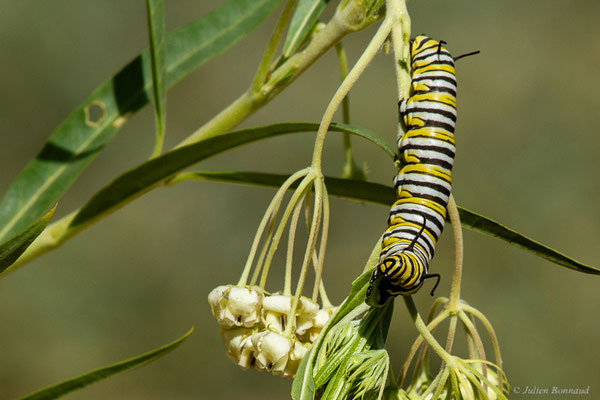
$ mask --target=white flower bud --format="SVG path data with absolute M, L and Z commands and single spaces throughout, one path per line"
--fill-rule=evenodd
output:
M 319 310 L 313 318 L 313 325 L 309 332 L 309 338 L 310 342 L 314 342 L 320 333 L 322 329 L 327 323 L 333 314 L 337 309 L 337 307 L 330 307 Z
M 256 350 L 256 368 L 260 370 L 272 371 L 276 373 L 283 371 L 288 360 L 293 342 L 289 339 L 278 333 L 271 331 L 265 331 L 252 335 L 252 342 Z
M 220 303 L 225 293 L 225 292 L 229 290 L 229 286 L 218 286 L 210 292 L 208 296 L 208 300 L 211 310 L 211 312 L 215 318 L 219 319 L 220 312 L 221 308 L 221 304 Z
M 229 287 L 219 286 L 209 294 L 209 303 L 213 314 L 221 326 L 228 327 L 241 326 L 252 327 L 260 321 L 260 313 L 263 294 L 261 289 L 257 287 Z
M 221 337 L 226 348 L 226 351 L 230 358 L 244 370 L 246 370 L 254 364 L 254 358 L 255 349 L 251 339 L 252 330 L 243 327 L 229 329 L 221 328 Z
M 266 328 L 282 334 L 284 332 L 287 322 L 287 317 L 291 311 L 291 306 L 292 300 L 291 296 L 277 295 L 273 295 L 269 296 L 266 296 L 263 301 L 262 314 L 262 321 L 265 327 Z
M 306 331 L 312 328 L 314 319 L 316 315 L 319 310 L 319 306 L 315 303 L 305 297 L 301 297 L 299 300 L 297 315 L 296 328 L 296 335 L 304 335 Z
M 279 375 L 285 378 L 291 379 L 294 378 L 298 368 L 302 360 L 308 351 L 310 344 L 303 344 L 295 340 L 293 348 L 290 353 L 289 358 L 283 372 L 273 371 L 274 375 Z
M 292 297 L 290 296 L 278 295 L 272 295 L 270 296 L 266 296 L 263 301 L 263 308 L 265 311 L 269 311 L 283 314 L 287 314 L 291 311 Z
M 319 306 L 318 304 L 303 296 L 301 296 L 299 300 L 297 315 L 308 316 L 314 316 L 319 310 Z

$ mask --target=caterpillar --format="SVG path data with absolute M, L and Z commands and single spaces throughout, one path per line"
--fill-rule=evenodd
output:
M 437 241 L 442 232 L 446 217 L 446 209 L 451 191 L 451 174 L 455 153 L 454 131 L 457 116 L 456 107 L 457 84 L 455 76 L 454 61 L 477 52 L 466 54 L 454 59 L 444 46 L 445 42 L 420 35 L 411 40 L 411 95 L 399 102 L 400 123 L 397 144 L 400 170 L 394 180 L 397 200 L 391 207 L 387 228 L 382 239 L 382 247 L 378 264 L 372 273 L 367 293 L 367 303 L 371 305 L 382 305 L 391 297 L 399 295 L 409 295 L 418 291 L 426 279 L 437 278 L 432 294 L 440 281 L 440 274 L 428 274 L 429 263 L 433 257 Z

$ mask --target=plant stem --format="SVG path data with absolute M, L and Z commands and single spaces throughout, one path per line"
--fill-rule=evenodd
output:
M 323 215 L 322 219 L 323 223 L 319 251 L 318 262 L 315 266 L 315 282 L 312 296 L 312 300 L 316 303 L 321 282 L 326 247 L 328 234 L 329 220 L 329 202 L 327 190 L 323 180 L 321 180 L 321 185 L 323 193 L 322 197 L 323 209 Z
M 305 190 L 315 179 L 314 172 L 311 171 L 308 175 L 305 176 L 292 196 L 280 220 L 279 225 L 271 242 L 268 254 L 262 271 L 261 280 L 259 286 L 264 289 L 266 284 L 266 281 L 270 267 L 271 262 L 279 244 L 280 239 L 286 226 L 291 213 L 301 198 Z
M 356 165 L 353 158 L 350 134 L 346 132 L 343 135 L 344 163 L 342 169 L 342 178 L 365 178 L 364 174 Z M 348 63 L 346 53 L 341 42 L 335 45 L 336 52 L 340 68 L 340 74 L 343 81 L 348 74 Z M 350 124 L 350 114 L 349 95 L 344 97 L 342 104 L 342 122 L 345 124 Z
M 450 366 L 454 366 L 455 362 L 453 360 L 451 355 L 447 353 L 431 333 L 420 316 L 417 310 L 413 300 L 411 296 L 403 296 L 403 300 L 404 300 L 410 315 L 416 327 L 420 334 L 430 347 L 435 351 L 438 356 Z
M 338 11 L 322 30 L 316 33 L 307 47 L 302 51 L 295 54 L 273 71 L 269 79 L 263 83 L 259 90 L 255 91 L 251 88 L 221 112 L 184 140 L 177 147 L 190 144 L 206 138 L 224 133 L 244 120 L 255 111 L 267 103 L 295 80 L 322 55 L 346 35 L 354 31 L 362 30 L 376 20 L 365 18 L 365 11 L 359 2 L 351 1 L 342 11 Z
M 288 86 L 328 50 L 346 35 L 364 29 L 378 19 L 369 16 L 362 3 L 358 1 L 351 1 L 328 22 L 323 29 L 316 34 L 304 50 L 294 55 L 276 69 L 262 86 L 258 93 L 253 93 L 250 89 L 243 94 L 218 114 L 175 147 L 179 147 L 194 143 L 205 138 L 216 136 L 226 132 L 243 121 L 254 112 L 276 96 Z M 15 263 L 0 274 L 2 276 L 17 269 L 24 264 L 45 253 L 58 247 L 73 236 L 94 223 L 98 222 L 101 218 L 90 221 L 86 224 L 72 227 L 71 223 L 77 215 L 79 210 L 75 210 L 58 221 L 50 225 Z M 157 184 L 148 188 L 145 193 L 161 185 Z M 119 206 L 123 206 L 135 198 L 131 198 Z M 106 217 L 110 212 L 102 216 Z
M 343 81 L 348 74 L 348 63 L 346 53 L 343 46 L 341 42 L 340 42 L 335 45 L 336 55 L 337 55 L 340 68 L 340 74 Z M 342 122 L 346 124 L 350 124 L 349 96 L 345 96 L 343 100 L 342 105 Z M 343 136 L 346 137 L 346 134 Z
M 376 54 L 390 32 L 391 26 L 391 20 L 386 17 L 369 44 L 350 72 L 346 77 L 334 95 L 327 108 L 322 118 L 315 142 L 311 166 L 319 173 L 321 173 L 321 162 L 323 146 L 325 137 L 334 115 L 342 101 Z
M 302 209 L 302 202 L 298 202 L 294 210 L 290 223 L 289 231 L 288 236 L 288 243 L 286 259 L 285 276 L 284 288 L 283 293 L 284 296 L 291 296 L 292 267 L 293 256 L 295 236 L 298 221 L 300 213 Z
M 410 74 L 410 42 L 411 24 L 410 17 L 406 8 L 405 0 L 387 0 L 387 12 L 386 19 L 389 18 L 393 21 L 391 33 L 392 39 L 392 45 L 396 62 L 395 66 L 399 99 L 407 98 L 409 97 L 411 77 Z
M 312 180 L 314 187 L 314 191 L 315 195 L 313 215 L 311 226 L 309 232 L 309 236 L 299 277 L 294 298 L 293 298 L 291 310 L 289 314 L 291 316 L 295 315 L 300 297 L 303 289 L 305 280 L 312 255 L 314 250 L 319 227 L 322 216 L 322 210 L 323 182 L 322 177 L 317 176 Z M 294 323 L 288 324 L 284 333 L 284 336 L 289 337 L 295 328 Z M 295 321 L 295 318 L 288 318 L 288 321 Z
M 449 327 L 447 340 L 445 348 L 446 352 L 451 353 L 453 345 L 453 343 L 456 331 L 457 321 L 457 316 L 455 315 L 451 315 L 450 320 L 450 325 Z
M 397 385 L 401 387 L 405 378 L 411 363 L 421 344 L 424 340 L 422 336 L 419 336 L 415 341 L 412 346 L 407 357 L 404 362 L 398 378 Z M 432 332 L 448 315 L 448 311 L 444 310 L 431 321 L 427 325 L 427 331 Z
M 461 307 L 464 311 L 473 315 L 481 321 L 487 330 L 491 340 L 495 355 L 496 363 L 499 369 L 502 369 L 502 360 L 498 340 L 492 325 L 485 315 L 478 310 L 471 306 L 467 305 L 463 303 Z
M 447 208 L 452 227 L 454 239 L 455 251 L 455 259 L 451 290 L 449 301 L 447 307 L 451 310 L 457 311 L 458 307 L 458 302 L 460 298 L 460 290 L 462 278 L 462 272 L 464 253 L 463 245 L 462 228 L 459 213 L 453 196 L 451 193 Z
M 246 285 L 248 277 L 250 273 L 255 255 L 263 232 L 269 220 L 275 218 L 275 215 L 284 196 L 289 187 L 296 181 L 301 178 L 306 176 L 309 172 L 309 168 L 307 168 L 297 172 L 289 177 L 282 185 L 276 193 L 261 221 L 258 228 L 248 257 L 243 271 L 239 281 L 238 280 L 238 285 Z

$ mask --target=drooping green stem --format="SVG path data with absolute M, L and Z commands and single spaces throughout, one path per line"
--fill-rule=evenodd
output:
M 461 321 L 467 329 L 467 334 L 472 337 L 476 346 L 478 354 L 478 359 L 486 361 L 485 349 L 481 338 L 477 330 L 472 322 L 466 313 L 461 310 L 458 315 Z M 487 374 L 487 365 L 484 363 L 482 363 L 482 371 L 484 376 L 488 375 Z
M 325 251 L 328 237 L 329 217 L 329 202 L 327 190 L 322 178 L 321 177 L 322 197 L 323 216 L 322 220 L 321 237 L 319 249 L 319 254 L 315 268 L 315 280 L 312 297 L 312 300 L 316 302 L 321 284 L 322 273 L 324 264 Z
M 307 168 L 297 172 L 289 177 L 276 193 L 261 221 L 258 228 L 248 257 L 243 272 L 237 284 L 241 286 L 246 285 L 248 277 L 250 273 L 255 255 L 263 232 L 270 219 L 274 218 L 274 213 L 276 209 L 278 209 L 283 197 L 288 189 L 294 182 L 308 174 L 311 171 Z
M 402 386 L 403 382 L 405 378 L 411 363 L 413 359 L 424 340 L 422 336 L 418 336 L 412 346 L 407 357 L 404 362 L 397 381 L 398 386 Z M 433 332 L 433 331 L 441 322 L 447 318 L 448 312 L 444 310 L 426 325 L 429 332 Z
M 390 32 L 391 28 L 391 20 L 386 17 L 369 44 L 350 72 L 339 87 L 330 102 L 323 116 L 316 136 L 311 166 L 317 171 L 321 172 L 321 161 L 324 142 L 327 131 L 332 121 L 334 115 L 344 98 L 374 57 Z
M 295 239 L 295 235 L 298 221 L 302 207 L 302 202 L 298 202 L 294 210 L 290 223 L 289 231 L 288 236 L 288 244 L 286 258 L 285 276 L 285 280 L 283 294 L 285 296 L 291 296 L 292 267 L 294 245 Z
M 478 310 L 473 307 L 463 303 L 461 307 L 464 311 L 471 314 L 480 320 L 488 332 L 491 340 L 495 355 L 496 364 L 500 370 L 502 367 L 502 360 L 498 340 L 492 325 L 485 315 Z
M 462 279 L 462 273 L 464 254 L 463 245 L 462 228 L 457 206 L 452 194 L 451 193 L 447 208 L 452 227 L 454 240 L 455 254 L 454 270 L 452 280 L 451 291 L 448 306 L 449 309 L 457 311 L 458 303 L 460 299 L 460 290 Z
M 422 394 L 421 398 L 427 399 L 431 398 L 432 399 L 438 399 L 441 391 L 440 388 L 443 388 L 447 380 L 450 372 L 446 369 L 442 369 L 436 376 L 429 384 L 426 390 Z M 437 397 L 435 397 L 437 393 Z
M 445 348 L 446 352 L 451 353 L 454 341 L 455 333 L 456 333 L 457 321 L 457 316 L 455 315 L 451 315 L 450 320 L 450 324 L 448 332 L 447 340 Z
M 411 296 L 403 296 L 403 299 L 406 305 L 410 315 L 418 331 L 423 338 L 431 348 L 435 351 L 438 356 L 450 366 L 452 366 L 455 364 L 450 354 L 448 354 L 431 333 L 420 316 L 417 310 L 413 300 Z
M 444 368 L 441 372 L 439 381 L 434 384 L 430 385 L 430 387 L 435 388 L 435 392 L 433 394 L 431 398 L 436 399 L 440 398 L 442 392 L 449 377 L 450 373 L 450 371 Z M 427 396 L 428 392 L 427 391 L 423 393 L 423 396 Z M 426 398 L 428 397 L 423 397 Z
M 296 205 L 301 199 L 304 192 L 307 188 L 314 180 L 314 172 L 312 171 L 307 175 L 306 175 L 293 194 L 280 220 L 279 225 L 271 242 L 264 265 L 262 268 L 262 273 L 259 286 L 263 288 L 265 287 L 268 274 L 273 257 L 278 247 L 280 239 L 286 226 L 292 212 Z
M 322 216 L 323 186 L 323 178 L 318 176 L 312 180 L 314 187 L 314 196 L 315 196 L 311 226 L 309 232 L 308 241 L 303 260 L 294 298 L 293 298 L 291 310 L 288 316 L 295 316 L 299 301 L 300 296 L 301 296 L 312 255 L 314 250 Z M 284 336 L 289 337 L 295 328 L 294 323 L 288 324 L 284 333 Z M 288 318 L 288 321 L 295 321 L 295 318 Z

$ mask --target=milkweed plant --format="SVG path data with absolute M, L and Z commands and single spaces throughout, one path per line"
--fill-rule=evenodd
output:
M 426 318 L 422 317 L 410 295 L 392 297 L 381 305 L 366 301 L 374 270 L 380 262 L 381 238 L 366 239 L 375 244 L 365 264 L 347 269 L 357 275 L 343 303 L 334 305 L 328 297 L 322 271 L 327 268 L 326 249 L 330 232 L 330 195 L 391 206 L 397 196 L 395 188 L 370 182 L 352 153 L 351 135 L 366 138 L 390 159 L 389 177 L 395 176 L 402 161 L 397 149 L 365 127 L 351 125 L 347 96 L 376 54 L 385 53 L 396 74 L 390 81 L 397 89 L 398 102 L 417 94 L 411 78 L 411 23 L 405 0 L 342 0 L 329 5 L 327 0 L 288 0 L 284 4 L 249 89 L 174 148 L 164 151 L 166 89 L 236 42 L 276 9 L 281 0 L 232 0 L 190 24 L 166 33 L 164 0 L 146 0 L 149 48 L 99 88 L 54 131 L 42 153 L 65 148 L 69 155 L 50 163 L 47 156 L 33 159 L 7 190 L 0 204 L 0 269 L 2 278 L 46 252 L 53 250 L 118 208 L 153 189 L 192 180 L 208 180 L 269 186 L 277 189 L 257 227 L 245 264 L 227 281 L 206 295 L 227 355 L 238 367 L 263 371 L 292 380 L 291 396 L 295 399 L 507 399 L 508 381 L 493 323 L 460 293 L 463 270 L 463 226 L 519 246 L 552 262 L 584 273 L 599 274 L 599 269 L 579 263 L 488 218 L 457 206 L 451 194 L 446 208 L 454 245 L 454 265 L 449 293 L 433 300 Z M 156 133 L 154 149 L 146 161 L 115 178 L 78 209 L 53 222 L 52 218 L 60 197 L 98 153 L 93 150 L 107 143 L 133 113 L 150 103 L 154 106 Z M 234 128 L 288 87 L 321 56 L 332 49 L 336 52 L 341 81 L 318 123 L 281 123 L 240 130 Z M 288 175 L 234 171 L 184 171 L 189 167 L 226 150 L 264 139 L 304 131 L 316 131 L 312 156 L 305 167 Z M 177 340 L 144 354 L 90 372 L 22 397 L 26 399 L 55 398 L 143 363 L 154 360 L 178 347 L 192 331 Z M 416 336 L 401 364 L 386 348 L 392 317 L 397 301 L 405 305 L 395 312 L 408 312 Z M 330 131 L 343 133 L 344 165 L 339 178 L 323 174 L 324 141 Z M 349 67 L 341 39 L 371 26 L 377 27 L 364 51 L 353 65 Z M 270 271 L 282 267 L 285 280 L 278 285 L 266 282 Z M 466 354 L 455 350 L 458 337 L 464 338 Z M 274 261 L 277 251 L 285 251 L 283 266 Z M 326 6 L 334 9 L 332 18 L 321 19 Z M 332 122 L 337 111 L 342 110 L 342 122 Z M 296 235 L 303 225 L 308 235 Z M 401 122 L 398 129 L 400 137 L 406 127 Z M 410 246 L 423 234 L 424 225 Z M 393 371 L 392 365 L 402 365 L 399 371 Z M 136 79 L 141 85 L 128 84 Z

